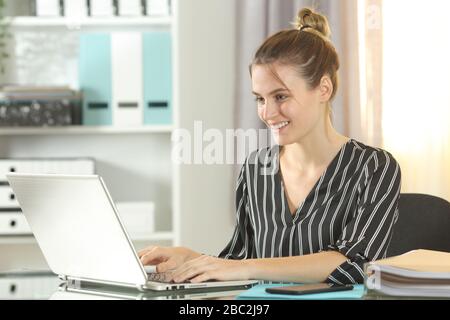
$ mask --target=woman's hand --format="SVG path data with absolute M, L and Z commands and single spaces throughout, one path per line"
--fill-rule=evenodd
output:
M 165 272 L 176 269 L 185 263 L 197 257 L 201 256 L 201 254 L 187 248 L 183 247 L 166 247 L 150 246 L 138 252 L 138 255 L 143 265 L 156 265 L 156 272 Z
M 172 280 L 179 283 L 189 281 L 195 283 L 211 280 L 219 280 L 223 281 L 232 280 L 249 280 L 250 274 L 245 260 L 230 260 L 213 257 L 205 255 L 202 255 L 185 263 L 172 274 Z

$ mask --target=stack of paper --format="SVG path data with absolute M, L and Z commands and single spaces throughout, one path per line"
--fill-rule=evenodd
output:
M 366 271 L 368 276 L 366 280 L 366 286 L 370 294 L 409 297 L 450 297 L 450 253 L 426 250 L 414 250 L 402 255 L 369 263 L 366 266 Z

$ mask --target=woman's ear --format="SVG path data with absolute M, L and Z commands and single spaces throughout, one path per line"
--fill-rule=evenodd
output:
M 333 92 L 333 85 L 331 80 L 329 76 L 328 75 L 324 75 L 321 80 L 319 86 L 320 102 L 325 103 L 329 102 Z

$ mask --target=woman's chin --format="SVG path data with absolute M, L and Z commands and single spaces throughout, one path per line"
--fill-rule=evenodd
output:
M 281 146 L 288 145 L 293 143 L 292 139 L 289 139 L 287 136 L 274 134 L 273 137 L 274 140 L 276 144 Z

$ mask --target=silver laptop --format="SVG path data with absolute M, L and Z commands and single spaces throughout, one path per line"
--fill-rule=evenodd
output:
M 148 273 L 142 264 L 122 223 L 112 199 L 101 177 L 97 175 L 75 175 L 31 174 L 9 173 L 7 177 L 30 227 L 44 255 L 51 270 L 63 280 L 73 283 L 78 281 L 137 288 L 139 290 L 170 290 L 218 287 L 250 286 L 258 281 L 215 281 L 200 283 L 166 283 L 162 274 Z

